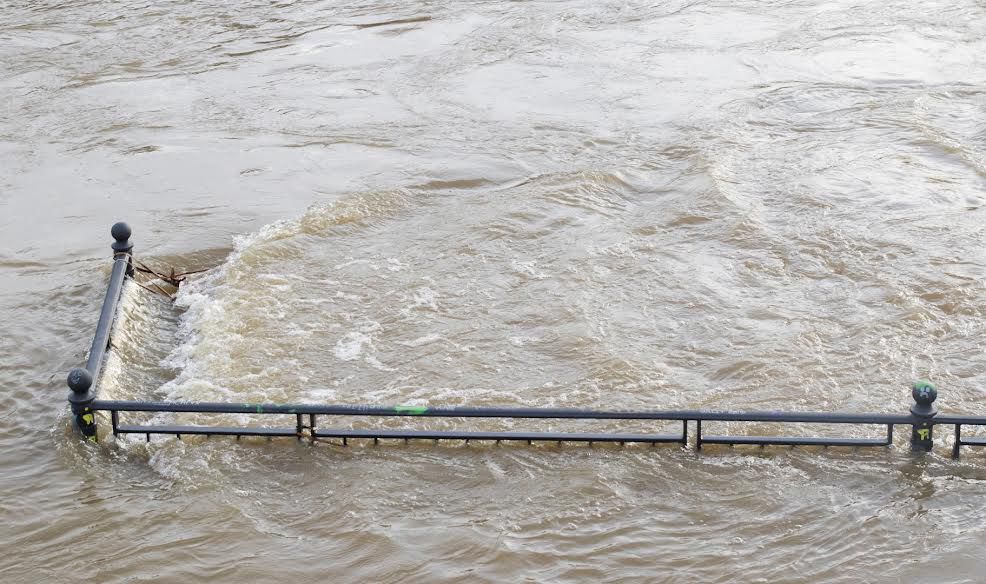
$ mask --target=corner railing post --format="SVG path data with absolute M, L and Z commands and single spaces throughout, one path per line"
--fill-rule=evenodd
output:
M 68 397 L 76 425 L 84 436 L 91 441 L 97 441 L 97 433 L 94 412 L 90 406 L 96 398 L 96 388 L 106 351 L 109 345 L 111 329 L 116 315 L 126 276 L 133 276 L 132 245 L 130 241 L 132 230 L 126 223 L 118 222 L 111 229 L 114 264 L 107 290 L 85 368 L 73 369 L 68 376 L 68 384 L 71 390 Z
M 67 381 L 71 391 L 68 397 L 77 428 L 86 439 L 93 442 L 97 442 L 97 431 L 94 413 L 90 406 L 96 397 L 91 390 L 93 382 L 93 377 L 87 369 L 77 368 L 70 371 Z
M 913 416 L 920 419 L 912 424 L 911 450 L 917 452 L 930 452 L 933 448 L 933 425 L 932 418 L 938 413 L 933 404 L 937 397 L 937 392 L 934 385 L 926 381 L 917 381 L 912 386 L 912 396 L 915 402 L 910 409 Z

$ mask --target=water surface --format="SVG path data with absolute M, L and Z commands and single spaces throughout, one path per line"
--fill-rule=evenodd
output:
M 137 257 L 153 265 L 209 270 L 191 278 L 174 303 L 130 285 L 103 383 L 103 397 L 328 403 L 750 409 L 905 412 L 912 378 L 938 382 L 944 411 L 980 414 L 984 369 L 986 125 L 986 9 L 981 2 L 588 2 L 91 2 L 59 3 L 19 1 L 0 7 L 0 319 L 0 368 L 8 379 L 0 432 L 0 578 L 5 582 L 162 582 L 326 579 L 341 582 L 974 582 L 984 560 L 986 459 L 980 451 L 950 461 L 946 435 L 927 458 L 908 456 L 902 436 L 892 450 L 693 450 L 639 446 L 319 443 L 105 438 L 97 447 L 75 439 L 65 404 L 64 373 L 84 361 L 109 269 L 108 227 L 122 218 L 134 225 Z M 469 421 L 473 428 L 562 428 L 559 422 Z M 659 425 L 602 422 L 564 429 L 663 430 Z M 721 431 L 776 432 L 778 428 L 720 424 Z M 184 414 L 161 419 L 220 424 L 216 419 Z M 402 421 L 344 420 L 358 427 Z

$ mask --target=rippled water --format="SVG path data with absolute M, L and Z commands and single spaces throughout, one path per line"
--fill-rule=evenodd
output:
M 65 400 L 65 371 L 83 362 L 108 273 L 108 226 L 121 218 L 134 225 L 137 256 L 152 265 L 209 270 L 192 278 L 174 303 L 130 285 L 103 383 L 103 397 L 340 403 L 818 410 L 905 412 L 910 379 L 925 376 L 939 383 L 942 410 L 982 415 L 986 282 L 986 8 L 980 0 L 933 3 L 816 1 L 560 2 L 20 2 L 0 6 L 0 318 L 0 369 L 9 381 L 0 414 L 0 579 L 4 582 L 143 582 L 322 580 L 345 582 L 524 581 L 597 582 L 976 582 L 984 560 L 986 457 L 976 450 L 950 461 L 944 435 L 932 456 L 911 457 L 901 439 L 890 451 L 710 449 L 701 455 L 675 447 L 442 444 L 300 444 L 292 440 L 104 440 L 97 446 L 80 443 L 71 430 Z M 503 420 L 468 422 L 489 429 L 510 424 Z

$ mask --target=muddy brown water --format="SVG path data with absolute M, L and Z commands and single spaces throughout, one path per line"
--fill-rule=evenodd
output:
M 17 2 L 0 5 L 0 363 L 5 389 L 0 404 L 0 581 L 7 582 L 556 582 L 979 582 L 986 557 L 986 453 L 967 449 L 960 461 L 949 460 L 947 435 L 929 457 L 910 457 L 902 436 L 890 450 L 712 449 L 703 455 L 677 447 L 447 444 L 299 444 L 292 440 L 104 440 L 97 446 L 81 443 L 70 428 L 64 374 L 84 361 L 108 274 L 108 228 L 117 219 L 132 223 L 138 258 L 155 265 L 210 270 L 191 279 L 173 305 L 130 285 L 101 389 L 103 397 L 330 403 L 752 409 L 905 412 L 912 378 L 937 381 L 943 411 L 984 414 L 986 271 L 986 8 L 981 1 L 490 2 Z M 479 420 L 474 429 L 563 427 Z M 718 428 L 738 432 L 779 431 L 735 424 Z M 160 420 L 218 421 L 188 414 Z M 394 421 L 344 420 L 358 426 Z

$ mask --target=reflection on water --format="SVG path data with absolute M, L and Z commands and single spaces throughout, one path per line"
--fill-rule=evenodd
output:
M 138 256 L 161 265 L 211 269 L 184 288 L 174 306 L 139 288 L 128 287 L 103 394 L 123 398 L 660 408 L 768 408 L 903 412 L 909 404 L 908 380 L 926 376 L 940 384 L 942 410 L 979 413 L 986 264 L 982 245 L 986 147 L 984 6 L 971 0 L 942 4 L 819 2 L 474 2 L 70 3 L 18 2 L 0 8 L 0 234 L 1 360 L 10 396 L 1 410 L 3 555 L 4 582 L 67 581 L 82 569 L 104 581 L 246 581 L 331 575 L 333 581 L 799 582 L 970 581 L 983 560 L 982 453 L 948 461 L 943 443 L 933 455 L 913 459 L 901 451 L 711 449 L 704 454 L 668 447 L 317 444 L 242 440 L 106 440 L 96 448 L 73 439 L 64 405 L 64 372 L 82 362 L 108 271 L 105 229 L 118 218 L 134 223 Z

